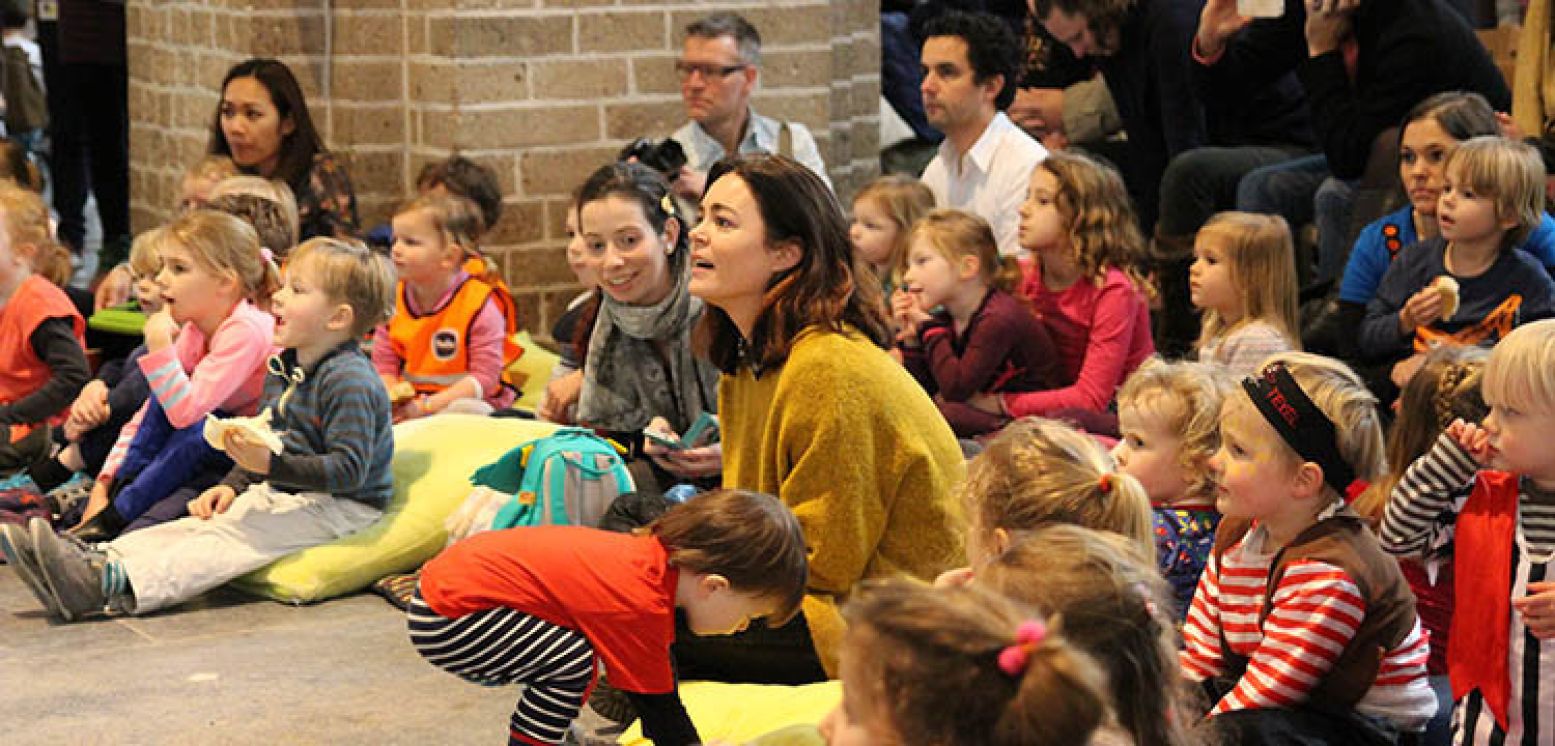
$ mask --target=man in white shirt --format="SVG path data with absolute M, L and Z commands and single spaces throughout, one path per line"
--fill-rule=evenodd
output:
M 781 121 L 757 114 L 748 103 L 759 79 L 761 37 L 755 28 L 744 18 L 732 12 L 716 12 L 687 25 L 682 54 L 675 67 L 689 121 L 671 135 L 684 149 L 688 161 L 674 185 L 676 193 L 694 203 L 700 200 L 705 187 L 707 169 L 729 152 L 779 154 L 789 156 L 816 173 L 830 187 L 829 177 L 813 136 L 803 124 Z
M 928 123 L 947 135 L 921 179 L 934 194 L 938 206 L 964 209 L 989 221 L 1001 254 L 1012 255 L 1021 252 L 1018 243 L 1019 206 L 1024 200 L 1033 169 L 1046 157 L 1048 150 L 1008 119 L 1004 112 L 1015 96 L 1020 47 L 1008 26 L 993 16 L 950 11 L 937 17 L 927 25 L 921 57 L 923 76 L 921 91 Z

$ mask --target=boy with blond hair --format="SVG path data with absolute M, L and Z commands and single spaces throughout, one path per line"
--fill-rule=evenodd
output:
M 1480 424 L 1455 420 L 1438 438 L 1434 447 L 1409 467 L 1390 496 L 1381 528 L 1382 546 L 1391 553 L 1453 563 L 1455 590 L 1446 661 L 1456 705 L 1454 743 L 1544 743 L 1555 726 L 1555 711 L 1550 702 L 1549 661 L 1555 660 L 1555 577 L 1548 574 L 1555 550 L 1555 452 L 1549 446 L 1555 436 L 1555 319 L 1516 327 L 1492 350 L 1483 375 L 1483 396 L 1491 411 Z

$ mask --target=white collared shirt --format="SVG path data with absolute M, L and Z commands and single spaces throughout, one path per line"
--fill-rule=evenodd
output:
M 949 138 L 942 142 L 939 152 L 926 168 L 920 180 L 934 193 L 937 206 L 963 209 L 981 216 L 990 223 L 1001 255 L 1017 255 L 1022 252 L 1018 244 L 1019 208 L 1025 198 L 1033 169 L 1049 154 L 1044 146 L 1013 124 L 1003 112 L 997 112 L 976 142 L 958 162 Z
M 687 166 L 693 170 L 706 171 L 726 154 L 721 143 L 705 131 L 694 119 L 677 130 L 670 136 L 680 143 L 687 157 Z M 753 109 L 748 109 L 749 121 L 745 136 L 738 149 L 740 154 L 760 153 L 775 154 L 779 152 L 782 123 L 775 119 L 757 114 Z M 810 131 L 803 124 L 788 122 L 792 151 L 789 156 L 819 175 L 828 188 L 832 186 L 817 145 Z

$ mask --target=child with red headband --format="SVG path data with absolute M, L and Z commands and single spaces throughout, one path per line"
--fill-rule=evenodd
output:
M 1492 351 L 1483 374 L 1483 396 L 1491 411 L 1481 424 L 1453 421 L 1429 452 L 1411 465 L 1390 496 L 1382 526 L 1384 548 L 1397 554 L 1433 558 L 1452 556 L 1455 589 L 1447 662 L 1455 707 L 1455 743 L 1546 743 L 1555 729 L 1555 707 L 1550 706 L 1549 661 L 1555 658 L 1555 584 L 1547 573 L 1555 556 L 1555 416 L 1555 377 L 1550 373 L 1555 356 L 1555 321 L 1545 320 L 1514 328 Z
M 1391 743 L 1402 733 L 1419 732 L 1437 709 L 1424 669 L 1429 647 L 1415 613 L 1414 598 L 1397 565 L 1347 503 L 1383 471 L 1383 446 L 1375 399 L 1355 374 L 1339 362 L 1311 354 L 1287 353 L 1273 357 L 1256 377 L 1243 380 L 1241 391 L 1228 394 L 1221 412 L 1221 446 L 1209 464 L 1218 484 L 1217 507 L 1224 517 L 1184 626 L 1183 670 L 1217 698 L 1209 714 L 1230 743 L 1271 743 L 1298 736 L 1324 743 Z
M 878 743 L 937 744 L 944 746 L 1013 746 L 1031 744 L 1085 744 L 1109 718 L 1104 675 L 1090 657 L 1064 641 L 1057 622 L 1043 618 L 1011 600 L 976 587 L 928 588 L 901 579 L 869 585 L 843 609 L 848 625 L 839 663 L 844 700 L 821 724 L 821 732 L 831 746 Z

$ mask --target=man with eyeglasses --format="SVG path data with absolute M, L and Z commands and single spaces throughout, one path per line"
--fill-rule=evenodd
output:
M 689 121 L 671 135 L 684 149 L 687 161 L 673 187 L 680 196 L 693 202 L 699 201 L 705 186 L 707 170 L 727 153 L 769 153 L 790 156 L 816 173 L 830 186 L 824 163 L 811 132 L 802 124 L 781 121 L 757 114 L 748 103 L 759 77 L 761 39 L 756 29 L 744 18 L 732 12 L 717 12 L 688 24 L 682 54 L 675 67 Z

